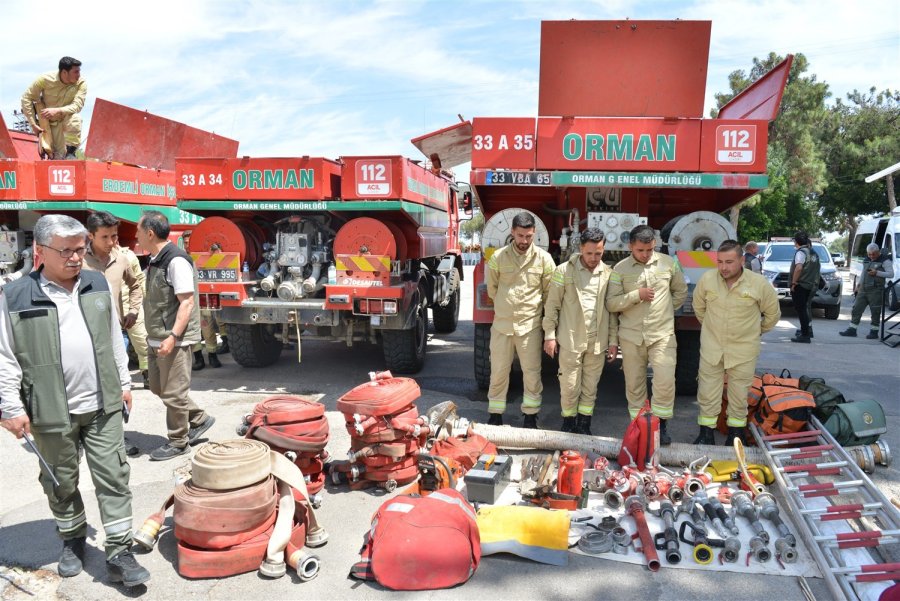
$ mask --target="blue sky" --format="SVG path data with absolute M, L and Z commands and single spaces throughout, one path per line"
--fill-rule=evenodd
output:
M 238 139 L 242 156 L 397 154 L 418 157 L 409 138 L 455 123 L 458 116 L 532 116 L 536 114 L 541 19 L 701 19 L 713 21 L 707 87 L 707 111 L 714 93 L 726 90 L 729 71 L 750 68 L 752 57 L 803 51 L 818 79 L 828 82 L 837 97 L 855 88 L 900 88 L 900 10 L 897 2 L 882 0 L 855 3 L 829 0 L 719 0 L 632 2 L 624 0 L 531 2 L 489 1 L 284 1 L 162 0 L 154 3 L 41 1 L 38 15 L 34 1 L 6 0 L 0 22 L 0 110 L 9 125 L 22 92 L 37 74 L 54 69 L 60 56 L 70 55 L 84 61 L 83 74 L 89 85 L 88 119 L 94 98 L 101 97 Z

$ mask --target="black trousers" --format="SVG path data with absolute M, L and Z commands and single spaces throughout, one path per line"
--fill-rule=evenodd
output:
M 813 292 L 798 285 L 793 288 L 792 293 L 793 305 L 798 315 L 800 326 L 801 334 L 807 336 L 810 334 L 811 308 L 810 299 Z

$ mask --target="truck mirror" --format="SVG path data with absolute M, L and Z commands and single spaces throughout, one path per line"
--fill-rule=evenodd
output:
M 463 193 L 461 204 L 462 211 L 466 216 L 471 217 L 473 214 L 473 210 L 472 195 L 470 191 L 467 191 Z

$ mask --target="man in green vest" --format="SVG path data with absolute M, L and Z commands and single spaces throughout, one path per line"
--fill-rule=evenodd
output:
M 148 581 L 150 572 L 138 565 L 130 549 L 132 538 L 132 495 L 128 485 L 130 472 L 123 443 L 123 408 L 131 405 L 130 376 L 116 308 L 119 298 L 114 298 L 102 273 L 81 270 L 87 248 L 87 230 L 76 219 L 61 215 L 46 215 L 38 220 L 34 229 L 35 254 L 41 268 L 3 287 L 0 293 L 0 425 L 18 438 L 31 434 L 44 461 L 39 476 L 64 546 L 57 569 L 62 577 L 72 577 L 82 572 L 87 530 L 85 508 L 78 488 L 80 450 L 84 451 L 94 484 L 104 531 L 108 578 L 131 587 Z
M 158 211 L 145 211 L 138 224 L 136 236 L 141 247 L 150 253 L 143 306 L 148 337 L 148 366 L 150 390 L 162 399 L 167 411 L 168 442 L 149 454 L 152 461 L 168 460 L 187 453 L 190 445 L 199 441 L 201 436 L 214 424 L 215 419 L 197 406 L 190 397 L 192 346 L 200 341 L 200 318 L 197 297 L 197 278 L 190 255 L 168 240 L 170 228 L 167 218 Z
M 811 319 L 811 300 L 818 288 L 820 272 L 820 258 L 812 247 L 809 237 L 805 232 L 799 231 L 794 235 L 795 253 L 788 274 L 793 305 L 798 315 L 800 326 L 799 333 L 790 341 L 800 343 L 810 343 L 812 338 Z
M 859 324 L 866 307 L 870 308 L 871 326 L 867 339 L 877 339 L 879 335 L 880 320 L 886 281 L 895 277 L 890 256 L 882 251 L 877 244 L 872 243 L 867 246 L 867 258 L 863 261 L 861 277 L 857 282 L 854 292 L 856 298 L 852 309 L 850 326 L 845 330 L 838 333 L 842 336 L 856 337 Z

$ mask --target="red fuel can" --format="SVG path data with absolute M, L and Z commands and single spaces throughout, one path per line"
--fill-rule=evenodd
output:
M 581 494 L 585 458 L 576 451 L 569 450 L 563 452 L 560 456 L 557 483 L 557 489 L 559 493 L 577 496 Z

